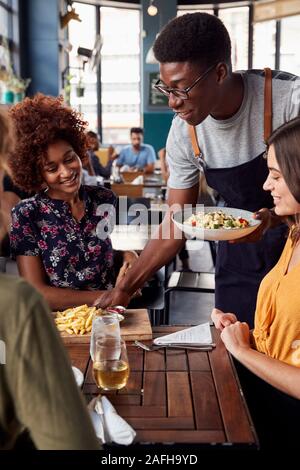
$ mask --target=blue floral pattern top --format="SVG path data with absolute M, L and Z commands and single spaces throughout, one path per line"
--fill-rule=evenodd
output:
M 115 195 L 108 189 L 96 187 L 81 186 L 80 195 L 85 204 L 85 214 L 79 222 L 73 217 L 69 205 L 64 201 L 50 198 L 45 192 L 41 192 L 30 198 L 22 201 L 12 210 L 11 247 L 12 257 L 15 258 L 19 255 L 32 256 L 40 256 L 51 286 L 85 290 L 103 290 L 112 288 L 115 281 L 115 275 L 113 267 L 113 253 L 110 238 L 98 237 L 111 221 L 112 211 L 116 201 Z M 108 205 L 100 207 L 103 204 Z

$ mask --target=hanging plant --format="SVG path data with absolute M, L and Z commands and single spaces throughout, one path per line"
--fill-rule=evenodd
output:
M 78 83 L 76 87 L 76 96 L 79 97 L 83 97 L 84 95 L 85 88 L 81 78 L 80 78 Z

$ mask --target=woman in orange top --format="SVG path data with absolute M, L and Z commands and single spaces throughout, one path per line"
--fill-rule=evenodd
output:
M 222 330 L 221 337 L 227 349 L 245 368 L 238 365 L 240 377 L 251 413 L 263 444 L 274 444 L 278 437 L 280 443 L 291 445 L 299 441 L 300 433 L 298 429 L 300 421 L 300 297 L 299 293 L 300 279 L 300 118 L 296 118 L 277 129 L 269 138 L 267 158 L 269 170 L 269 175 L 264 184 L 264 189 L 271 192 L 274 202 L 274 210 L 277 215 L 285 218 L 290 229 L 284 250 L 278 262 L 262 281 L 258 294 L 255 317 L 255 327 L 252 335 L 247 324 L 239 322 L 233 313 L 226 313 L 214 308 L 212 318 L 217 328 Z M 280 429 L 283 433 L 280 437 Z

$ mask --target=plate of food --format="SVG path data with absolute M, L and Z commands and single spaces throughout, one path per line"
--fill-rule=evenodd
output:
M 105 310 L 95 307 L 89 307 L 85 304 L 77 307 L 69 308 L 63 311 L 53 312 L 55 325 L 63 337 L 72 337 L 74 338 L 79 337 L 83 338 L 86 337 L 90 337 L 94 317 L 99 316 L 111 316 L 116 317 L 120 321 L 124 320 L 125 307 L 111 307 Z
M 172 219 L 176 226 L 190 238 L 195 238 L 203 240 L 220 241 L 233 240 L 241 238 L 248 235 L 258 228 L 262 220 L 253 219 L 253 213 L 245 210 L 227 207 L 200 207 L 186 209 L 172 214 Z

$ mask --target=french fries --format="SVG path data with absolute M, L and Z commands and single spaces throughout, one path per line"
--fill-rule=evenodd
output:
M 59 331 L 64 331 L 71 335 L 83 335 L 87 333 L 91 332 L 92 326 L 92 321 L 95 315 L 100 315 L 103 313 L 101 309 L 97 309 L 96 307 L 89 307 L 85 304 L 77 307 L 67 309 L 63 311 L 58 311 L 54 313 L 56 313 L 55 322 Z

